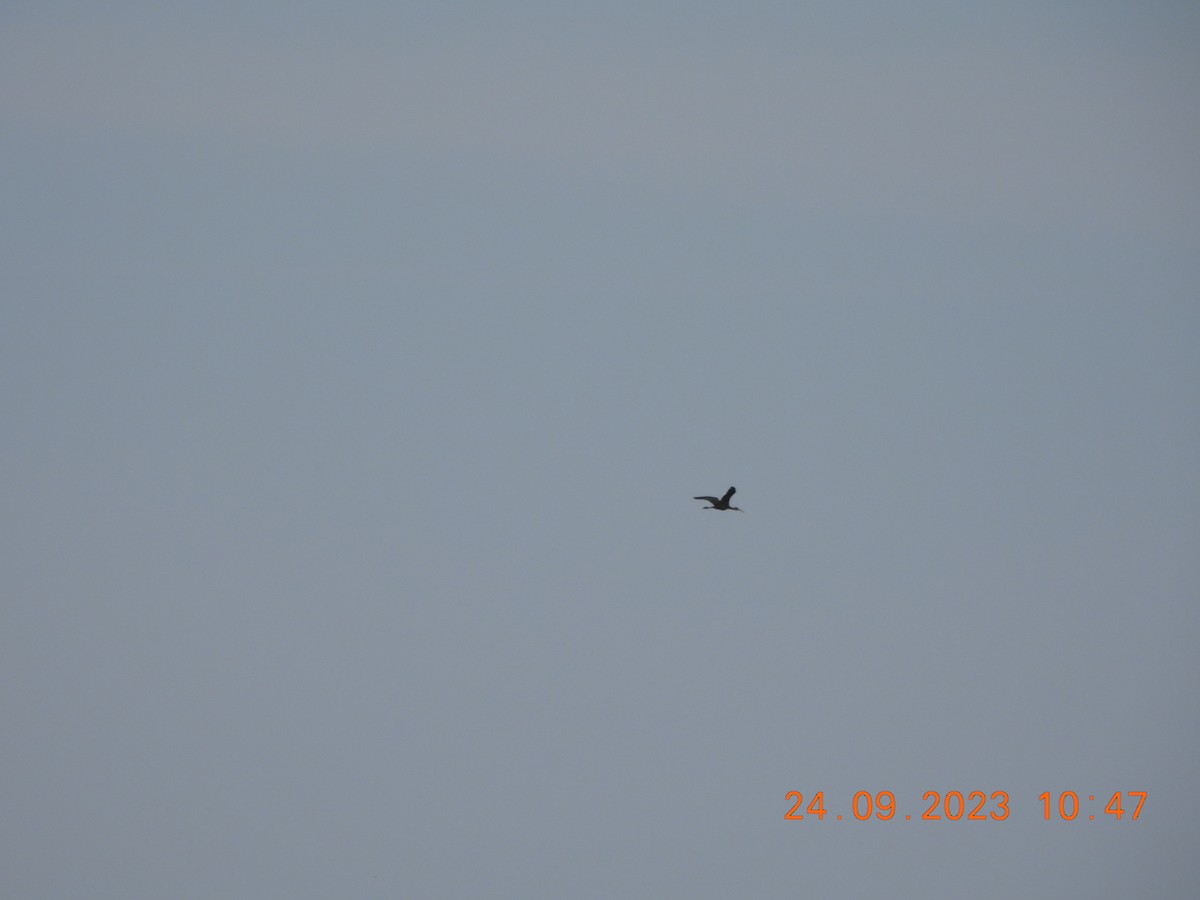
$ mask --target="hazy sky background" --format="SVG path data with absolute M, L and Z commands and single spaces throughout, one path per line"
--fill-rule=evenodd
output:
M 1200 662 L 1200 7 L 1193 3 L 641 3 L 5 3 L 0 13 L 2 541 L 0 877 L 10 898 L 1183 897 L 1199 886 Z M 1008 791 L 1008 820 L 920 822 L 928 791 Z M 895 820 L 854 822 L 849 806 L 856 790 L 895 792 Z M 1072 790 L 1085 800 L 1077 821 L 1043 821 L 1039 793 Z M 824 792 L 827 817 L 785 822 L 791 791 Z M 1102 815 L 1112 792 L 1148 791 L 1139 822 Z M 691 498 L 733 485 L 745 514 L 706 511 Z

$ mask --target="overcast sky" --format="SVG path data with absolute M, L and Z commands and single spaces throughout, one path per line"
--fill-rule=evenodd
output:
M 1185 897 L 1199 889 L 1200 657 L 1200 8 L 1193 3 L 375 2 L 50 3 L 8 2 L 0 13 L 0 466 L 4 470 L 0 549 L 0 875 L 11 898 L 650 897 Z M 922 821 L 928 791 L 1009 795 L 1006 819 Z M 855 792 L 894 793 L 896 817 L 855 821 Z M 827 816 L 787 822 L 788 792 L 823 793 Z M 743 514 L 701 508 L 732 484 Z M 1062 792 L 1080 796 L 1075 821 L 1058 818 Z M 1121 791 L 1125 816 L 1103 813 Z

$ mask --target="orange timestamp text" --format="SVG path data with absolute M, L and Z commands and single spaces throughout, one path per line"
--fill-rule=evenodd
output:
M 1009 794 L 1005 791 L 969 791 L 965 793 L 955 790 L 944 792 L 929 790 L 922 795 L 922 803 L 900 819 L 906 821 L 1003 821 L 1009 818 Z M 1132 822 L 1138 820 L 1147 795 L 1146 791 L 1126 791 L 1131 809 L 1122 800 L 1123 792 L 1114 792 L 1100 808 L 1095 794 L 1088 794 L 1083 801 L 1079 793 L 1070 790 L 1061 792 L 1056 797 L 1045 791 L 1037 799 L 1042 802 L 1044 820 L 1073 821 L 1081 817 L 1095 822 L 1097 815 L 1119 822 L 1126 814 Z M 888 791 L 872 792 L 861 790 L 854 794 L 849 806 L 849 816 L 857 821 L 877 820 L 886 821 L 897 818 L 898 812 L 894 792 Z M 828 814 L 836 821 L 843 821 L 843 814 L 826 809 L 824 791 L 817 791 L 806 801 L 803 792 L 789 791 L 785 798 L 790 805 L 784 815 L 785 820 L 796 821 L 812 818 L 823 821 Z

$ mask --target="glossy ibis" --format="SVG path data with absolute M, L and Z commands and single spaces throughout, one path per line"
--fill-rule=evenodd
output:
M 703 508 L 707 509 L 726 510 L 743 511 L 736 507 L 730 506 L 730 500 L 736 491 L 736 488 L 731 486 L 725 494 L 720 498 L 709 496 L 703 496 L 693 497 L 695 499 L 710 501 L 711 505 Z

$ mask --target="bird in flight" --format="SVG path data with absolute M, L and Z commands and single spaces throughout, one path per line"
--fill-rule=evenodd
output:
M 730 506 L 730 500 L 736 491 L 736 488 L 731 486 L 725 494 L 720 498 L 709 496 L 702 496 L 694 497 L 694 499 L 709 501 L 712 505 L 703 508 L 707 509 L 726 510 L 743 511 L 736 507 Z

